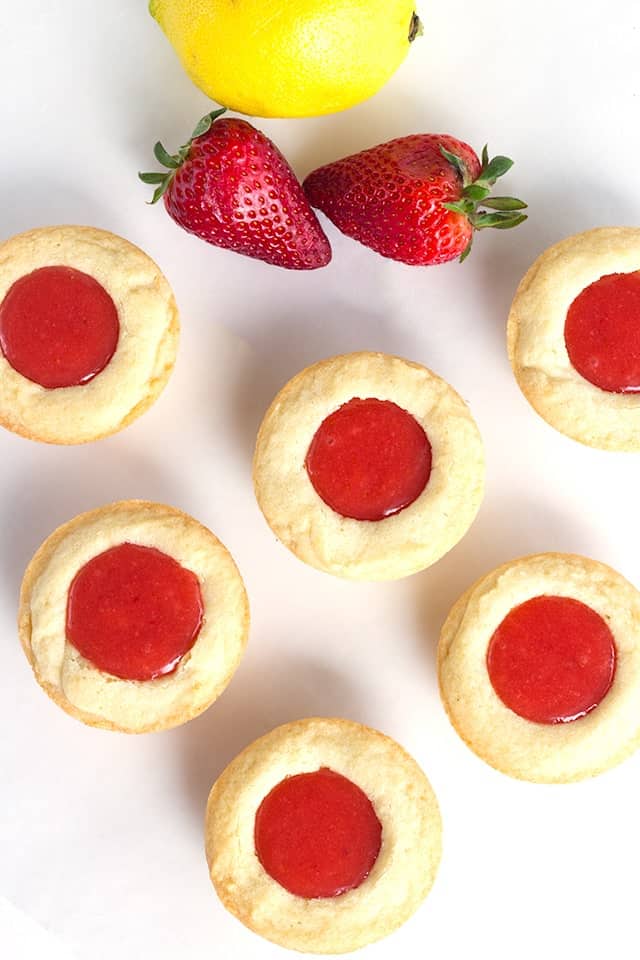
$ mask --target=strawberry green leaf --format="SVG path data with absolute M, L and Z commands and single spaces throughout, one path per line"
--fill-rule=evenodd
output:
M 458 262 L 463 263 L 467 258 L 471 252 L 473 243 L 473 234 L 467 246 L 461 255 Z
M 464 163 L 461 158 L 447 150 L 444 146 L 440 145 L 440 150 L 442 154 L 455 168 L 462 180 L 465 187 L 469 184 L 470 180 L 469 174 L 465 164 Z
M 475 201 L 484 201 L 490 194 L 490 186 L 484 186 L 481 182 L 477 181 L 464 188 L 463 195 Z
M 475 229 L 479 230 L 492 227 L 496 228 L 505 228 L 505 224 L 514 225 L 518 225 L 514 221 L 522 222 L 523 219 L 526 219 L 526 215 L 519 215 L 506 212 L 484 213 L 480 212 L 471 217 L 471 222 Z
M 526 215 L 518 212 L 527 208 L 527 204 L 517 198 L 500 196 L 491 198 L 490 192 L 497 179 L 509 171 L 514 164 L 510 158 L 499 155 L 490 160 L 487 145 L 482 150 L 482 167 L 479 175 L 473 182 L 469 182 L 462 160 L 441 146 L 440 150 L 447 160 L 452 163 L 463 178 L 463 187 L 459 200 L 441 203 L 445 209 L 466 217 L 475 231 L 489 228 L 508 229 L 515 227 L 527 219 Z M 460 263 L 469 255 L 471 248 L 471 242 L 460 257 Z
M 165 193 L 168 186 L 169 180 L 166 182 L 158 186 L 154 192 L 153 196 L 151 201 L 149 201 L 150 205 L 153 205 L 157 203 Z
M 473 226 L 476 230 L 480 230 L 495 226 L 500 220 L 500 213 L 491 214 L 487 213 L 485 214 L 479 213 L 470 218 Z
M 148 203 L 152 205 L 156 203 L 164 194 L 168 188 L 172 180 L 174 175 L 173 171 L 163 172 L 138 173 L 139 178 L 143 183 L 157 185 L 152 198 Z
M 169 171 L 159 172 L 139 173 L 139 178 L 144 183 L 157 186 L 150 203 L 155 204 L 162 197 L 169 187 L 175 173 L 182 165 L 188 156 L 194 139 L 207 133 L 217 118 L 226 112 L 226 108 L 219 108 L 209 113 L 199 121 L 191 137 L 186 144 L 183 144 L 175 155 L 171 155 L 159 140 L 154 147 L 154 157 Z
M 217 119 L 226 112 L 226 108 L 222 107 L 209 113 L 200 120 L 196 126 L 191 136 L 191 140 L 201 136 L 208 132 L 215 121 Z
M 482 170 L 479 179 L 493 184 L 499 178 L 508 172 L 513 165 L 513 161 L 509 158 L 502 156 L 497 156 L 491 160 Z
M 151 172 L 147 173 L 139 173 L 138 176 L 141 181 L 146 184 L 157 184 L 164 183 L 166 178 L 167 174 L 162 172 Z
M 158 141 L 154 146 L 154 155 L 158 161 L 160 163 L 164 166 L 171 169 L 177 169 L 180 165 L 178 158 L 169 154 L 164 147 L 161 142 Z
M 528 219 L 527 214 L 522 214 L 511 217 L 510 219 L 502 221 L 492 226 L 497 229 L 510 229 L 517 226 L 523 222 Z
M 512 211 L 526 209 L 528 205 L 519 199 L 507 197 L 490 197 L 483 200 L 483 206 L 500 211 Z
M 471 216 L 475 212 L 476 204 L 472 199 L 463 199 L 453 202 L 443 202 L 442 205 L 444 208 L 453 212 L 467 216 Z

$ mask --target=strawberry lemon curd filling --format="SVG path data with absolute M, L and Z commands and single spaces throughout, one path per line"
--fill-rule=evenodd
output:
M 615 393 L 640 393 L 640 272 L 605 275 L 583 290 L 570 305 L 565 326 L 565 340 L 571 363 L 581 376 L 604 391 Z
M 313 487 L 324 502 L 342 517 L 365 521 L 379 521 L 396 514 L 412 504 L 424 490 L 430 478 L 432 459 L 431 445 L 423 428 L 411 414 L 389 401 L 353 398 L 326 418 L 314 436 L 306 457 L 306 468 Z
M 381 845 L 382 828 L 371 802 L 360 788 L 347 778 L 327 768 L 322 768 L 317 771 L 288 777 L 277 785 L 262 801 L 255 818 L 255 846 L 257 855 L 265 871 L 291 894 L 308 899 L 332 898 L 359 887 L 369 874 L 377 859 Z
M 203 622 L 203 603 L 197 577 L 169 556 L 154 548 L 124 543 L 100 554 L 87 563 L 74 578 L 68 595 L 66 629 L 67 640 L 98 669 L 125 680 L 147 681 L 171 673 L 194 645 Z
M 613 636 L 605 620 L 590 607 L 574 599 L 557 596 L 538 596 L 512 609 L 492 636 L 487 655 L 487 667 L 492 685 L 497 695 L 507 707 L 520 716 L 535 723 L 554 724 L 576 720 L 586 715 L 600 704 L 610 689 L 616 668 L 616 650 Z
M 113 300 L 101 284 L 85 273 L 66 266 L 51 266 L 37 269 L 14 282 L 0 305 L 0 348 L 11 367 L 24 377 L 48 389 L 77 386 L 88 383 L 107 366 L 116 349 L 119 336 L 119 318 Z

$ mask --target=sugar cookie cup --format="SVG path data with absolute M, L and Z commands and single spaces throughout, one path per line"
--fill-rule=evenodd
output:
M 248 746 L 226 769 L 211 790 L 206 813 L 206 851 L 212 882 L 225 907 L 255 933 L 282 946 L 305 952 L 334 954 L 352 951 L 392 933 L 416 910 L 433 885 L 441 854 L 441 820 L 435 795 L 419 766 L 397 743 L 382 734 L 349 720 L 312 718 L 280 726 Z
M 529 269 L 518 288 L 508 319 L 508 352 L 516 379 L 529 404 L 555 429 L 581 443 L 608 451 L 640 451 L 640 228 L 612 227 L 591 230 L 568 238 L 546 250 Z
M 179 335 L 178 313 L 171 287 L 155 263 L 141 250 L 119 236 L 90 227 L 60 226 L 32 230 L 0 243 L 0 425 L 29 439 L 58 444 L 76 444 L 90 441 L 118 432 L 138 417 L 154 402 L 166 384 L 174 365 Z
M 442 629 L 438 651 L 440 695 L 452 725 L 471 749 L 491 766 L 513 777 L 536 782 L 563 783 L 594 776 L 623 761 L 640 744 L 640 593 L 616 571 L 601 563 L 575 555 L 550 553 L 526 557 L 504 564 L 475 583 L 454 605 Z
M 230 553 L 208 529 L 177 509 L 143 501 L 122 501 L 85 513 L 58 528 L 39 548 L 26 570 L 21 589 L 18 626 L 20 641 L 39 685 L 63 710 L 86 724 L 127 733 L 141 733 L 166 729 L 185 723 L 204 711 L 227 686 L 243 655 L 248 633 L 249 609 L 244 585 Z
M 258 503 L 273 532 L 299 559 L 330 574 L 356 580 L 382 581 L 406 577 L 435 563 L 462 538 L 475 518 L 484 492 L 484 455 L 479 431 L 465 403 L 446 382 L 419 364 L 381 353 L 361 352 L 323 360 L 297 374 L 277 395 L 265 416 L 258 435 L 254 461 L 254 485 Z

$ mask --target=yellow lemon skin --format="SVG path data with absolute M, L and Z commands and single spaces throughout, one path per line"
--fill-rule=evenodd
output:
M 211 98 L 236 112 L 265 117 L 299 117 L 316 116 L 344 110 L 372 96 L 386 83 L 405 57 L 418 24 L 414 16 L 415 0 L 150 0 L 150 11 L 175 49 L 189 77 Z

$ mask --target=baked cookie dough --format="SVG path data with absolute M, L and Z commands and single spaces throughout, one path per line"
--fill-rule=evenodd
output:
M 439 685 L 444 706 L 456 731 L 474 752 L 493 767 L 513 777 L 538 782 L 568 782 L 594 776 L 625 759 L 640 742 L 640 593 L 617 572 L 601 563 L 575 555 L 547 553 L 510 561 L 477 581 L 454 605 L 442 629 L 438 652 Z
M 229 552 L 209 530 L 178 509 L 143 501 L 121 501 L 81 515 L 57 529 L 40 547 L 26 570 L 21 589 L 19 615 L 19 638 L 39 684 L 62 709 L 88 725 L 130 733 L 142 733 L 178 726 L 203 712 L 227 686 L 241 659 L 247 639 L 249 619 L 248 602 L 242 579 Z
M 143 251 L 122 238 L 102 230 L 79 226 L 61 226 L 30 230 L 0 244 L 0 425 L 27 438 L 58 444 L 85 443 L 119 431 L 143 413 L 161 393 L 174 366 L 179 334 L 178 312 L 173 294 L 160 269 Z
M 484 455 L 479 431 L 464 401 L 446 382 L 419 364 L 381 353 L 361 352 L 323 360 L 297 374 L 277 395 L 266 414 L 258 435 L 254 461 L 254 485 L 259 506 L 274 533 L 299 559 L 330 574 L 356 580 L 382 581 L 405 577 L 433 564 L 460 540 L 474 520 L 484 493 Z
M 594 229 L 568 238 L 542 253 L 520 283 L 508 319 L 508 352 L 517 381 L 529 403 L 552 427 L 582 443 L 605 450 L 640 451 L 640 228 L 615 227 Z
M 380 733 L 348 720 L 314 718 L 286 724 L 255 741 L 233 760 L 212 788 L 206 812 L 206 849 L 212 882 L 225 907 L 254 932 L 284 947 L 305 952 L 334 954 L 351 951 L 384 937 L 402 924 L 417 908 L 433 885 L 441 854 L 441 820 L 435 795 L 419 766 L 397 743 Z

